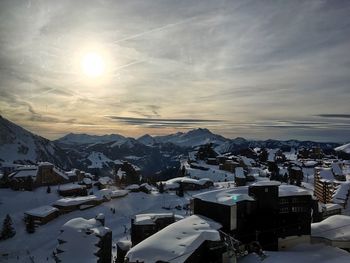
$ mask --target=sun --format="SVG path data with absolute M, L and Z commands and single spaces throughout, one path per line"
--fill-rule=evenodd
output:
M 89 52 L 91 53 L 86 53 L 82 58 L 81 62 L 81 66 L 83 73 L 87 76 L 92 78 L 96 78 L 101 76 L 104 74 L 105 70 L 105 61 L 101 55 L 97 53 L 93 52 Z

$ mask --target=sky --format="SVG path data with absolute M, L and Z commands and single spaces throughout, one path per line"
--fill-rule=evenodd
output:
M 167 134 L 202 127 L 231 138 L 238 136 L 255 139 L 293 139 L 342 142 L 350 141 L 350 1 L 328 1 L 316 0 L 298 1 L 258 0 L 254 1 L 168 0 L 89 1 L 85 0 L 32 1 L 0 0 L 0 114 L 35 133 L 51 139 L 56 139 L 68 133 L 106 134 L 115 133 L 136 137 L 146 133 L 153 135 Z M 98 54 L 103 62 L 103 74 L 97 77 L 87 76 L 82 65 L 86 54 Z

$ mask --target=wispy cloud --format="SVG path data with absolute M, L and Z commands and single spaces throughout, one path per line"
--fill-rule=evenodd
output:
M 315 116 L 326 118 L 343 118 L 347 119 L 350 118 L 350 114 L 320 114 Z

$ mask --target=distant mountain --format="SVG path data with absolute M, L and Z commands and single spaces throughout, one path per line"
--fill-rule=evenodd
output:
M 216 147 L 215 149 L 220 153 L 232 152 L 234 153 L 242 149 L 250 147 L 251 148 L 267 148 L 271 149 L 284 148 L 297 148 L 304 147 L 308 148 L 315 147 L 319 147 L 322 149 L 332 149 L 340 145 L 338 143 L 326 142 L 301 141 L 295 140 L 290 140 L 284 141 L 268 139 L 270 140 L 247 140 L 243 138 L 238 137 L 238 138 L 228 141 L 223 144 Z
M 9 162 L 28 163 L 32 162 L 35 163 L 39 161 L 49 161 L 63 168 L 70 167 L 72 163 L 69 157 L 67 157 L 64 151 L 54 143 L 44 138 L 34 134 L 28 131 L 6 119 L 0 116 L 0 162 Z
M 336 151 L 344 152 L 348 154 L 350 154 L 350 143 L 343 145 L 335 148 Z
M 70 133 L 60 138 L 55 141 L 62 144 L 71 145 L 92 144 L 97 143 L 118 142 L 123 143 L 126 139 L 124 136 L 116 134 L 104 135 L 98 135 L 78 134 Z
M 146 134 L 142 136 L 137 139 L 137 141 L 145 145 L 153 145 L 157 142 L 156 141 L 151 135 L 147 134 Z
M 162 136 L 157 136 L 153 138 L 159 143 L 167 143 L 169 142 L 182 147 L 193 147 L 206 144 L 211 143 L 215 145 L 220 145 L 230 140 L 228 139 L 227 139 L 220 135 L 214 134 L 207 129 L 200 128 L 193 130 L 189 131 L 186 133 L 179 132 L 174 134 Z

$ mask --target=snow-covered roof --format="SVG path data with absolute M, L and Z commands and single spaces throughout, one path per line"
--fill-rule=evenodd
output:
M 61 230 L 61 234 L 59 235 L 58 239 L 66 242 L 59 244 L 57 248 L 64 252 L 57 254 L 59 259 L 63 262 L 71 262 L 88 263 L 97 262 L 98 260 L 97 256 L 95 255 L 99 250 L 98 244 L 100 239 L 99 237 L 103 236 L 110 231 L 107 227 L 102 226 L 101 222 L 95 219 L 89 219 L 89 220 L 79 217 L 81 218 L 75 218 L 70 220 L 62 226 Z
M 350 182 L 342 182 L 337 186 L 334 194 L 333 195 L 333 202 L 336 203 L 344 204 L 348 198 L 348 196 L 350 192 Z
M 55 167 L 53 169 L 54 172 L 63 178 L 67 180 L 69 179 L 67 175 L 66 176 L 65 172 Z
M 132 184 L 128 186 L 124 189 L 129 190 L 137 190 L 141 187 L 140 186 L 136 184 Z
M 311 226 L 311 236 L 314 237 L 319 237 L 328 239 L 334 241 L 350 241 L 350 216 L 342 215 L 334 215 L 318 223 L 313 223 Z
M 279 186 L 282 184 L 278 181 L 265 180 L 263 181 L 259 181 L 252 184 L 251 186 Z
M 51 206 L 46 205 L 44 206 L 38 207 L 25 212 L 25 214 L 38 217 L 45 217 L 57 211 L 60 211 L 56 208 Z
M 244 171 L 242 167 L 236 167 L 235 170 L 235 177 L 240 178 L 246 178 L 244 174 Z
M 179 183 L 196 184 L 201 186 L 207 183 L 207 182 L 211 182 L 213 181 L 208 178 L 203 178 L 199 179 L 199 180 L 187 177 L 176 177 L 178 178 L 173 178 L 162 183 L 164 183 L 165 184 L 165 188 L 170 189 L 179 187 Z
M 205 217 L 196 215 L 193 215 L 168 226 L 148 238 L 130 249 L 126 256 L 130 262 L 136 262 L 138 261 L 146 263 L 153 263 L 158 261 L 178 263 L 183 262 L 206 240 L 215 241 L 220 241 L 220 235 L 218 231 L 222 226 L 218 223 L 211 220 Z
M 219 190 L 215 190 L 202 193 L 192 196 L 195 198 L 197 198 L 204 201 L 223 204 L 224 205 L 232 206 L 241 201 L 254 201 L 254 198 L 248 195 L 248 187 L 246 186 L 242 186 L 240 187 L 236 187 L 232 189 Z
M 156 223 L 154 222 L 160 218 L 165 218 L 174 217 L 174 214 L 172 213 L 149 213 L 147 214 L 141 214 L 135 215 L 134 220 L 134 224 L 139 225 L 137 224 L 148 225 L 152 225 Z
M 111 184 L 113 183 L 113 179 L 107 176 L 103 177 L 100 177 L 98 180 L 99 183 L 103 185 Z
M 66 185 L 61 185 L 59 188 L 60 191 L 66 191 L 78 189 L 85 189 L 86 187 L 85 185 L 73 184 L 64 184 Z
M 312 191 L 310 194 L 310 191 L 300 187 L 293 185 L 287 185 L 283 184 L 279 186 L 279 197 L 294 196 L 298 195 L 299 196 L 308 195 L 312 195 Z
M 85 196 L 70 198 L 64 198 L 57 200 L 54 204 L 54 205 L 61 206 L 67 206 L 78 205 L 83 204 L 89 201 L 97 200 L 101 200 L 96 196 L 94 195 L 88 195 L 90 196 Z
M 9 175 L 10 178 L 16 178 L 29 177 L 36 177 L 38 172 L 38 167 L 28 167 L 19 170 Z
M 319 174 L 321 179 L 325 180 L 329 181 L 327 180 L 331 181 L 334 180 L 334 175 L 332 171 L 332 169 L 328 168 L 323 168 L 322 171 L 321 169 Z
M 332 163 L 331 165 L 333 173 L 336 175 L 343 175 L 343 172 L 339 163 Z
M 149 191 L 151 191 L 153 189 L 152 186 L 151 187 L 148 183 L 144 183 L 139 186 L 142 187 L 148 190 Z
M 92 180 L 89 178 L 83 178 L 83 183 L 87 185 L 88 185 L 92 184 Z

